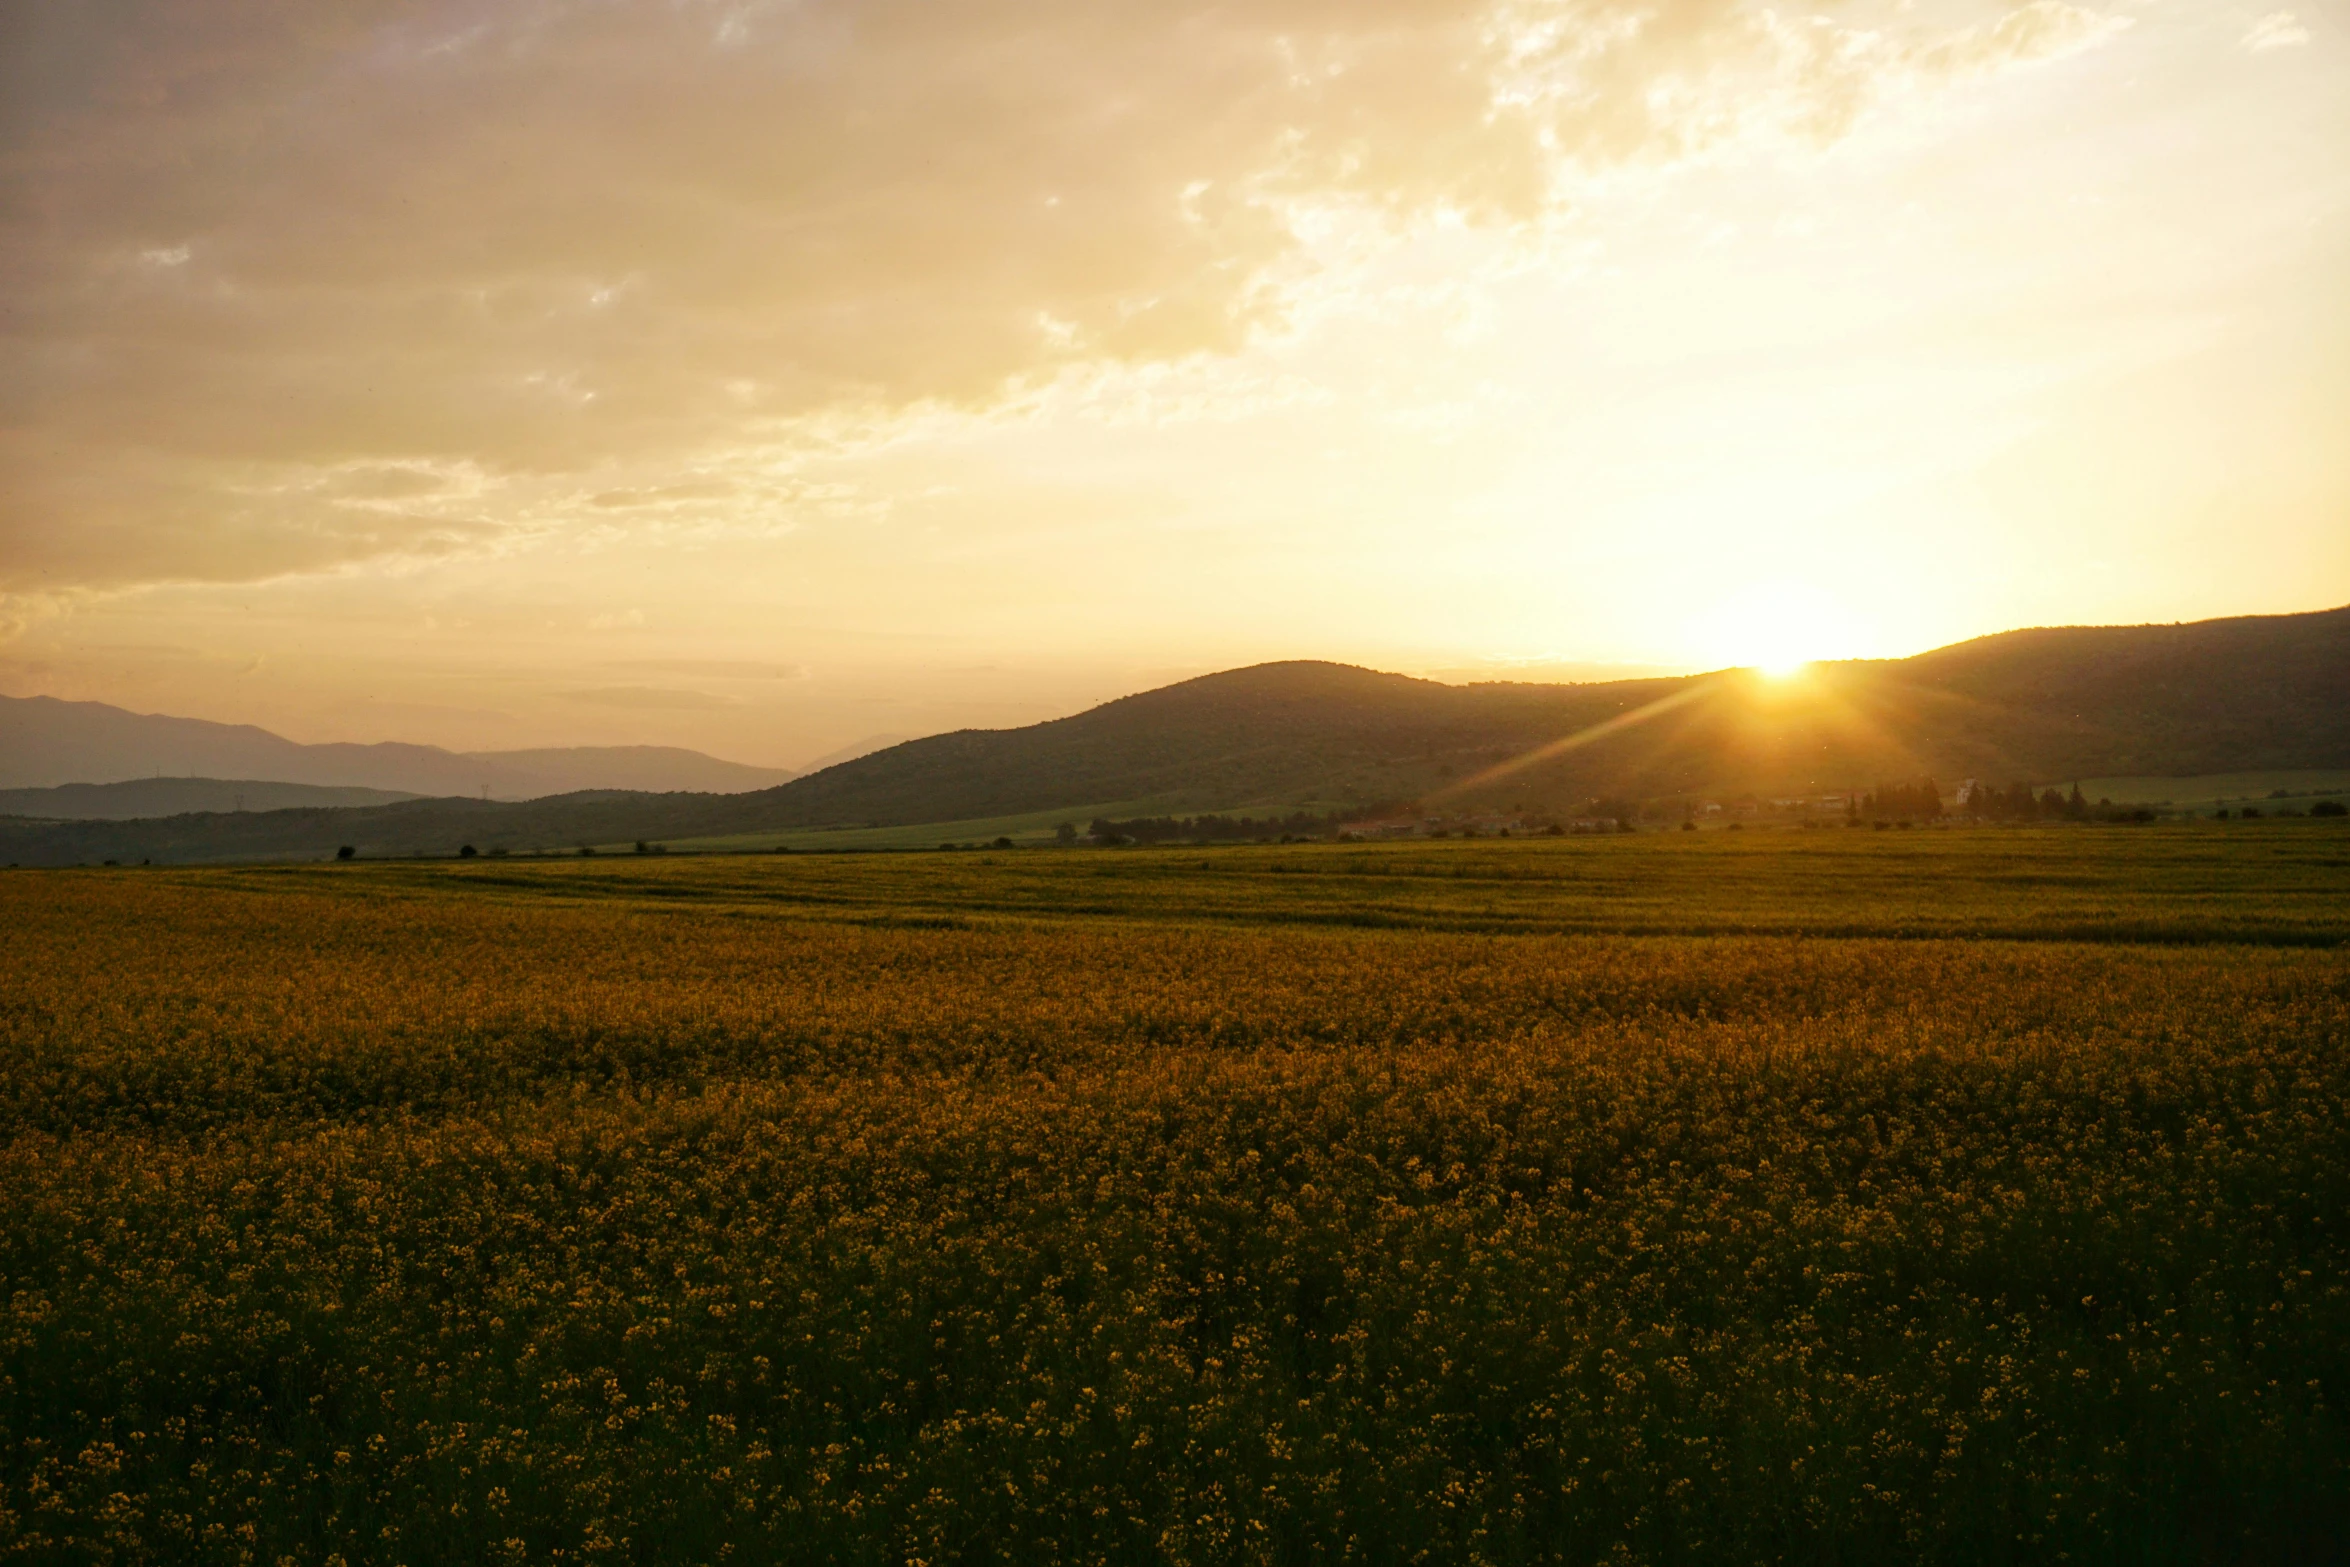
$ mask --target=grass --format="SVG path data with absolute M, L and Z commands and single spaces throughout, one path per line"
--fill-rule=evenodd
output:
M 2350 829 L 2308 822 L 2140 828 L 1734 834 L 1284 847 L 21 872 L 0 876 L 0 1280 L 0 1556 L 33 1561 L 1023 1561 L 2224 1562 L 2338 1560 L 2350 1530 Z
M 206 886 L 264 891 L 295 887 L 368 899 L 486 897 L 516 902 L 610 900 L 791 918 L 872 921 L 1098 920 L 1542 934 L 1783 935 L 2334 944 L 2350 937 L 2350 832 L 2337 823 L 2288 821 L 2149 827 L 2059 826 L 1890 833 L 1787 829 L 1547 839 L 1410 840 L 1387 843 L 814 855 L 377 862 L 341 867 L 254 867 L 176 872 Z
M 1097 817 L 1119 820 L 1167 815 L 1187 816 L 1206 814 L 1185 806 L 1181 796 L 1168 795 L 1004 816 L 890 827 L 842 827 L 774 830 L 756 833 L 669 840 L 664 847 L 674 851 L 699 852 L 754 851 L 779 847 L 812 852 L 932 849 L 946 843 L 989 845 L 1002 836 L 1011 838 L 1016 846 L 1031 847 L 1054 843 L 1059 824 L 1072 824 L 1081 832 Z M 1230 816 L 1283 817 L 1301 809 L 1315 814 L 1342 808 L 1342 803 L 1309 800 L 1293 805 L 1265 804 L 1238 807 L 1221 813 Z M 631 844 L 597 845 L 601 851 L 624 851 Z
M 997 837 L 1009 837 L 1019 844 L 1030 846 L 1053 842 L 1059 823 L 1073 823 L 1080 831 L 1096 816 L 1124 817 L 1159 814 L 1166 802 L 1157 799 L 1118 802 L 971 820 L 892 827 L 779 829 L 765 832 L 672 840 L 666 847 L 690 852 L 752 851 L 780 846 L 811 851 L 917 850 L 949 842 L 992 843 Z M 629 845 L 599 846 L 623 850 Z

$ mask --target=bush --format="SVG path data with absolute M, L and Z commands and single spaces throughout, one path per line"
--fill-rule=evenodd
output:
M 2312 817 L 2338 818 L 2350 815 L 2350 806 L 2338 800 L 2321 800 L 2311 806 L 2308 814 Z
M 343 845 L 336 850 L 336 860 L 341 861 L 349 861 L 355 858 L 356 854 L 355 846 Z
M 478 852 L 475 846 L 466 843 L 459 848 L 458 855 L 460 859 L 469 859 L 477 857 Z

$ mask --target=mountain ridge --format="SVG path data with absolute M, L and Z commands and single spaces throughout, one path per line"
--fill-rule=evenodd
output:
M 752 793 L 578 794 L 514 805 L 443 798 L 355 810 L 189 818 L 74 833 L 0 829 L 0 860 L 54 863 L 101 857 L 230 858 L 331 852 L 340 841 L 370 852 L 451 852 L 460 841 L 519 848 L 978 820 L 1148 798 L 1185 813 L 1308 805 L 1341 812 L 1408 800 L 1450 811 L 1519 807 L 1564 813 L 1595 797 L 1644 799 L 1861 787 L 1892 778 L 2048 783 L 2074 778 L 2350 766 L 2350 607 L 2310 613 L 2138 627 L 2035 628 L 1996 634 L 1899 660 L 1825 662 L 1786 682 L 1742 670 L 1564 686 L 1503 682 L 1455 686 L 1325 661 L 1284 661 L 1200 676 L 1019 730 L 961 730 L 914 740 Z

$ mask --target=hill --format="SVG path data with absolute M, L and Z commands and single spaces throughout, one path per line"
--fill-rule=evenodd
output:
M 399 743 L 310 745 L 294 742 L 258 727 L 127 711 L 107 704 L 42 697 L 0 699 L 0 790 L 116 782 L 157 777 L 247 779 L 418 795 L 472 795 L 520 801 L 586 789 L 739 792 L 768 788 L 797 776 L 791 771 L 734 763 L 681 748 L 643 746 L 566 748 L 459 753 L 432 746 Z
M 469 762 L 492 766 L 532 781 L 532 793 L 516 797 L 529 798 L 587 790 L 610 791 L 741 793 L 773 787 L 800 775 L 797 771 L 735 763 L 682 747 L 640 746 L 550 748 L 462 753 Z
M 519 847 L 973 820 L 1147 798 L 1184 812 L 1314 804 L 1330 809 L 1412 799 L 1458 809 L 1501 805 L 1569 811 L 1587 799 L 1839 788 L 1916 775 L 2041 783 L 2084 777 L 2350 766 L 2350 609 L 2164 626 L 2041 629 L 1999 634 L 1902 660 L 1827 663 L 1784 682 L 1745 671 L 1585 685 L 1446 684 L 1323 662 L 1283 662 L 1204 676 L 1019 730 L 955 732 L 909 742 L 744 795 L 579 793 L 516 805 L 446 798 L 353 810 L 187 817 L 152 823 L 0 830 L 0 859 L 47 864 L 97 858 L 219 859 L 322 854 L 345 842 L 369 852 L 451 852 L 459 842 Z
M 303 807 L 352 807 L 390 804 L 418 797 L 397 791 L 246 780 L 202 778 L 149 778 L 102 784 L 71 784 L 45 788 L 0 790 L 0 815 L 61 820 L 130 820 L 202 812 L 264 812 Z
M 1572 806 L 1595 796 L 1832 788 L 1905 775 L 2043 782 L 2084 776 L 2350 766 L 2350 608 L 2305 615 L 2243 618 L 2185 625 L 2014 631 L 1902 660 L 1825 663 L 1788 682 L 1744 672 L 1581 685 L 1445 684 L 1324 662 L 1278 663 L 1204 676 L 1022 730 L 954 732 L 900 745 L 739 801 L 748 831 L 757 827 L 962 820 L 1152 796 L 1182 810 L 1436 798 L 1462 805 Z

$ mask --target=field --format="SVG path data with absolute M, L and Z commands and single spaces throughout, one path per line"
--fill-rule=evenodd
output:
M 943 843 L 990 842 L 1005 836 L 1026 847 L 1052 843 L 1057 825 L 1068 821 L 1082 829 L 1094 816 L 1123 817 L 1158 814 L 1178 801 L 1154 798 L 1113 802 L 961 821 L 888 827 L 792 828 L 672 841 L 668 847 L 690 851 L 771 849 L 779 845 L 806 850 L 913 850 L 934 848 Z
M 0 1559 L 48 1562 L 2135 1562 L 2343 1561 L 2350 1514 L 2350 827 L 2306 821 L 2144 827 L 1715 833 L 1378 845 L 699 857 L 0 873 Z
M 2274 794 L 2283 796 L 2298 808 L 2305 808 L 2311 796 L 2350 794 L 2350 771 L 2332 769 L 2216 774 L 2185 777 L 2143 776 L 2084 779 L 2079 785 L 2090 800 L 2109 799 L 2118 804 L 2168 804 L 2209 807 L 2215 804 L 2263 803 Z

